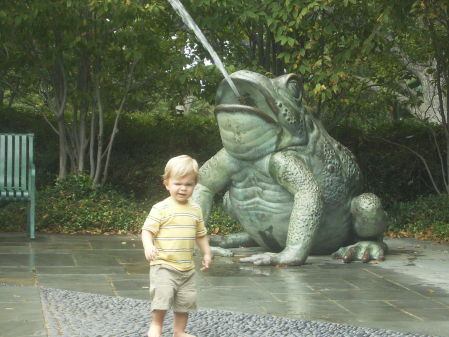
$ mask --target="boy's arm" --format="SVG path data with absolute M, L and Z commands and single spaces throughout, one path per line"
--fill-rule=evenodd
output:
M 203 265 L 200 270 L 200 271 L 204 271 L 208 269 L 210 266 L 212 262 L 212 256 L 211 249 L 209 243 L 209 239 L 207 235 L 204 235 L 204 236 L 196 238 L 196 242 L 202 254 L 203 258 L 202 265 Z
M 157 248 L 154 246 L 153 241 L 154 235 L 151 231 L 143 229 L 142 232 L 142 241 L 145 253 L 145 258 L 146 256 L 147 261 L 151 261 L 155 259 L 158 255 L 159 254 Z

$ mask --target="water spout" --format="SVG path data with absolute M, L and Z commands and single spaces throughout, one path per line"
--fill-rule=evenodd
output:
M 223 64 L 215 51 L 209 43 L 204 35 L 196 23 L 195 23 L 190 15 L 180 1 L 176 0 L 168 0 L 172 7 L 176 11 L 183 21 L 195 34 L 204 47 L 209 53 L 214 63 L 224 76 L 226 80 L 236 96 L 236 97 L 240 98 L 241 97 L 235 85 L 228 74 Z

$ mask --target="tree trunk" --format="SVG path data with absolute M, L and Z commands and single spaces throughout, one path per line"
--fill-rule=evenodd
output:
M 98 80 L 95 84 L 95 97 L 98 109 L 98 126 L 97 145 L 96 162 L 95 171 L 93 181 L 93 186 L 100 186 L 101 171 L 102 163 L 103 144 L 104 124 L 104 120 L 103 109 L 100 91 Z
M 89 153 L 90 167 L 90 172 L 89 176 L 92 181 L 94 180 L 95 172 L 95 166 L 96 168 L 94 151 L 95 141 L 96 120 L 96 111 L 95 106 L 92 111 L 91 123 L 90 132 Z
M 67 167 L 68 147 L 66 127 L 64 119 L 64 115 L 66 107 L 67 97 L 67 79 L 63 59 L 63 55 L 61 51 L 59 51 L 56 56 L 55 60 L 53 78 L 52 83 L 55 93 L 53 108 L 57 119 L 59 139 L 59 161 L 60 165 L 58 179 L 65 179 L 67 174 Z M 62 38 L 61 33 L 56 32 L 55 35 L 55 41 L 57 47 L 59 45 Z
M 67 167 L 67 140 L 66 135 L 65 124 L 63 118 L 58 118 L 58 122 L 57 123 L 58 127 L 59 149 L 59 170 L 58 179 L 61 180 L 65 179 L 67 175 L 68 168 Z
M 80 103 L 78 120 L 76 138 L 77 136 L 77 158 L 78 156 L 77 171 L 79 172 L 83 172 L 85 168 L 85 163 L 86 151 L 88 144 L 86 121 L 89 108 L 88 92 L 89 88 L 89 62 L 88 57 L 86 52 L 82 58 L 79 68 L 78 88 L 82 96 Z

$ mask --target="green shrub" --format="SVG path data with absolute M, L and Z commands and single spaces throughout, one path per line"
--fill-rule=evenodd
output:
M 105 187 L 97 189 L 93 188 L 88 177 L 82 175 L 78 176 L 72 175 L 65 180 L 57 183 L 53 186 L 48 187 L 39 193 L 37 219 L 37 227 L 39 231 L 74 232 L 96 232 L 100 233 L 117 231 L 138 232 L 143 224 L 147 211 L 142 204 L 131 201 L 109 187 Z
M 376 126 L 367 131 L 346 125 L 337 127 L 330 132 L 333 136 L 353 152 L 364 176 L 365 186 L 364 190 L 375 193 L 382 199 L 384 205 L 388 210 L 395 202 L 412 201 L 419 195 L 426 195 L 435 193 L 428 175 L 422 162 L 414 153 L 396 144 L 401 144 L 409 147 L 423 156 L 430 168 L 438 185 L 443 186 L 440 163 L 431 131 L 431 127 L 439 139 L 440 147 L 443 143 L 443 132 L 442 127 L 423 123 L 412 120 L 404 120 L 395 122 L 390 122 Z
M 26 231 L 27 218 L 26 214 L 27 202 L 0 202 L 0 231 L 4 232 L 19 231 Z
M 140 230 L 147 212 L 140 203 L 133 202 L 123 196 L 108 186 L 97 189 L 93 188 L 88 177 L 83 175 L 77 176 L 73 175 L 62 181 L 57 183 L 53 186 L 49 187 L 42 191 L 39 195 L 40 200 L 38 218 L 38 229 L 51 231 L 66 232 L 94 231 L 102 233 L 104 232 L 119 231 L 136 232 Z
M 241 232 L 243 229 L 237 221 L 237 220 L 233 218 L 226 214 L 223 208 L 219 203 L 215 203 L 212 208 L 208 221 L 208 232 L 211 234 L 216 234 L 220 235 Z
M 94 228 L 100 231 L 119 230 L 137 230 L 152 204 L 166 197 L 166 192 L 160 178 L 167 160 L 176 155 L 184 153 L 192 155 L 202 164 L 222 147 L 216 120 L 195 115 L 181 116 L 166 114 L 146 114 L 134 113 L 123 115 L 119 125 L 119 132 L 113 147 L 108 180 L 110 187 L 94 191 L 84 178 L 70 178 L 67 182 L 53 183 L 58 171 L 58 138 L 44 120 L 33 111 L 8 109 L 0 110 L 0 132 L 34 132 L 36 136 L 36 160 L 38 191 L 38 227 L 47 230 L 56 230 L 67 226 L 67 231 L 80 231 Z M 447 232 L 447 218 L 435 216 L 436 210 L 415 221 L 406 217 L 406 210 L 414 211 L 422 203 L 427 203 L 426 194 L 432 200 L 434 191 L 423 164 L 417 156 L 404 148 L 390 142 L 398 143 L 408 146 L 423 155 L 435 176 L 437 184 L 442 185 L 441 170 L 430 127 L 434 130 L 441 144 L 444 139 L 441 126 L 429 125 L 410 120 L 403 120 L 364 128 L 359 125 L 339 125 L 328 132 L 353 152 L 365 178 L 364 191 L 376 193 L 381 199 L 386 209 L 395 217 L 393 229 L 402 230 L 410 226 L 410 231 L 431 230 L 442 235 Z M 0 228 L 5 231 L 23 227 L 26 222 L 26 203 L 0 203 Z M 218 206 L 211 212 L 210 232 L 225 233 L 239 230 L 235 223 L 224 215 L 222 209 Z M 107 119 L 105 128 L 110 131 L 112 120 Z M 436 207 L 431 205 L 422 208 L 422 212 L 430 210 Z M 447 206 L 438 209 L 448 213 Z M 416 201 L 418 194 L 423 196 Z
M 432 239 L 438 239 L 449 240 L 449 195 L 445 194 L 437 195 L 420 196 L 417 200 L 410 202 L 399 202 L 392 207 L 389 212 L 391 219 L 391 224 L 390 228 L 391 232 L 399 234 L 402 233 L 406 234 L 410 233 L 417 236 L 425 236 Z
M 57 175 L 59 162 L 58 143 L 58 136 L 51 128 L 44 118 L 32 110 L 23 108 L 19 109 L 0 107 L 0 132 L 5 133 L 34 133 L 34 139 L 35 151 L 34 151 L 36 167 L 36 183 L 38 188 L 48 185 L 53 183 Z M 53 120 L 50 116 L 49 121 Z
M 164 114 L 166 115 L 144 114 L 135 113 L 123 116 L 120 127 L 114 147 L 109 174 L 108 181 L 118 190 L 136 198 L 156 201 L 165 195 L 166 191 L 162 184 L 160 177 L 164 170 L 165 164 L 171 157 L 181 154 L 189 154 L 202 164 L 221 148 L 221 142 L 216 122 L 213 118 L 194 115 L 182 116 Z
M 159 200 L 165 192 L 160 180 L 166 161 L 173 156 L 184 153 L 192 155 L 202 164 L 222 147 L 217 124 L 213 118 L 196 115 L 183 116 L 168 114 L 154 114 L 130 113 L 122 116 L 119 125 L 119 131 L 113 146 L 108 181 L 117 190 L 133 198 L 152 201 Z M 442 127 L 405 119 L 395 122 L 388 122 L 368 128 L 355 124 L 342 124 L 330 130 L 330 134 L 351 150 L 354 154 L 365 178 L 365 190 L 378 194 L 387 209 L 397 201 L 413 201 L 417 196 L 435 193 L 423 164 L 417 156 L 404 148 L 386 141 L 403 144 L 410 147 L 425 157 L 435 177 L 437 184 L 442 185 L 441 169 L 430 128 L 434 130 L 442 145 L 444 140 Z M 30 110 L 2 109 L 0 113 L 0 132 L 34 132 L 36 136 L 36 156 L 37 182 L 40 187 L 52 184 L 58 172 L 58 138 L 41 116 Z M 109 135 L 113 120 L 109 118 L 105 121 L 105 135 Z
M 37 230 L 41 232 L 80 233 L 97 233 L 114 232 L 139 233 L 151 206 L 156 202 L 168 196 L 166 190 L 162 193 L 159 200 L 135 202 L 114 190 L 110 186 L 94 189 L 88 177 L 83 175 L 69 175 L 65 181 L 58 181 L 54 186 L 48 186 L 38 193 L 36 222 Z M 25 231 L 26 217 L 26 203 L 0 203 L 0 231 Z M 241 231 L 241 228 L 236 221 L 225 214 L 222 206 L 214 205 L 208 223 L 208 231 L 212 234 L 227 234 Z

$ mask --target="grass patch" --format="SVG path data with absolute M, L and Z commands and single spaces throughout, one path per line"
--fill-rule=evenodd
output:
M 391 225 L 388 231 L 388 236 L 393 237 L 412 237 L 422 239 L 441 241 L 449 242 L 449 195 L 445 194 L 435 195 L 420 196 L 417 200 L 409 202 L 402 202 L 395 204 L 390 211 Z

